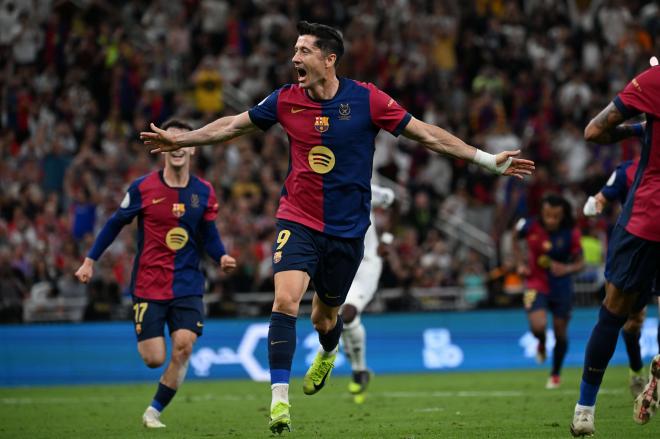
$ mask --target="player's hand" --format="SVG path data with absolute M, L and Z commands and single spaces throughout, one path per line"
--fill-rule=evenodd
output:
M 224 273 L 229 273 L 233 271 L 236 267 L 237 265 L 236 259 L 231 256 L 227 255 L 223 255 L 220 260 L 220 262 L 221 268 Z
M 74 274 L 79 281 L 83 283 L 88 283 L 93 275 L 93 267 L 94 261 L 89 258 L 85 258 L 83 263 Z
M 496 155 L 496 163 L 499 172 L 503 175 L 516 177 L 521 179 L 526 175 L 531 175 L 533 170 L 535 169 L 535 164 L 532 160 L 513 158 L 521 153 L 519 149 L 515 151 L 504 151 Z M 503 170 L 499 168 L 505 166 Z
M 569 267 L 567 264 L 559 263 L 561 262 L 552 261 L 550 267 L 550 272 L 551 272 L 553 276 L 561 277 L 566 275 L 569 274 Z
M 140 133 L 140 138 L 147 146 L 151 147 L 150 152 L 152 153 L 167 152 L 176 150 L 182 148 L 176 144 L 176 137 L 174 133 L 163 130 L 159 128 L 152 122 L 150 125 L 152 132 L 147 131 Z
M 601 197 L 598 197 L 598 193 L 596 196 L 589 196 L 589 197 L 583 208 L 583 214 L 588 217 L 592 217 L 601 214 L 604 208 L 604 204 Z

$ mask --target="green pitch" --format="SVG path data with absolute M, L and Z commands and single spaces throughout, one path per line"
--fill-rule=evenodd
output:
M 576 368 L 565 371 L 561 390 L 544 390 L 546 372 L 538 370 L 483 373 L 452 373 L 444 372 L 415 375 L 374 376 L 367 400 L 363 405 L 355 405 L 346 390 L 348 377 L 333 377 L 318 395 L 304 396 L 299 379 L 292 382 L 291 393 L 293 433 L 282 435 L 292 438 L 339 438 L 344 439 L 385 438 L 570 438 L 569 426 L 578 392 L 579 372 Z M 155 384 L 0 389 L 0 438 L 151 438 L 273 438 L 268 429 L 269 384 L 246 381 L 186 382 L 161 419 L 168 427 L 158 431 L 145 430 L 141 424 L 141 415 L 154 393 Z M 627 386 L 628 375 L 626 368 L 613 368 L 607 372 L 596 413 L 596 438 L 660 438 L 660 415 L 644 427 L 633 424 L 631 399 Z

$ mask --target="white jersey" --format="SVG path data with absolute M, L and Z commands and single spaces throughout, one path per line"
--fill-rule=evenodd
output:
M 378 250 L 379 238 L 374 226 L 375 220 L 373 213 L 373 208 L 387 208 L 394 202 L 394 192 L 388 188 L 371 184 L 371 190 L 372 194 L 370 220 L 371 224 L 366 233 L 364 243 L 364 258 L 379 258 L 377 250 Z
M 372 184 L 372 211 L 370 215 L 371 224 L 366 233 L 364 243 L 364 255 L 360 265 L 349 290 L 345 303 L 350 304 L 356 307 L 360 314 L 372 298 L 377 289 L 378 283 L 382 269 L 382 259 L 378 254 L 379 238 L 374 225 L 375 221 L 373 213 L 373 208 L 385 208 L 390 206 L 394 200 L 394 193 L 391 189 L 378 186 Z

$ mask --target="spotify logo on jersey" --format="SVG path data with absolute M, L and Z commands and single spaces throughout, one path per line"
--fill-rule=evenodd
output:
M 335 165 L 335 157 L 333 152 L 328 148 L 324 146 L 315 146 L 308 152 L 308 161 L 310 166 L 313 171 L 319 174 L 325 174 L 331 171 Z
M 171 250 L 175 251 L 179 250 L 185 246 L 188 241 L 189 237 L 188 233 L 184 228 L 180 227 L 175 227 L 168 231 L 166 238 L 166 244 Z

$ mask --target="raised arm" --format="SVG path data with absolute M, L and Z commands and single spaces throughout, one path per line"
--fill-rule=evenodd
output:
M 221 143 L 243 135 L 251 133 L 259 130 L 257 126 L 252 123 L 247 111 L 237 115 L 222 117 L 196 130 L 176 133 L 168 132 L 157 127 L 153 123 L 149 124 L 152 131 L 141 132 L 140 137 L 144 144 L 151 147 L 151 152 L 154 153 L 171 151 L 179 149 L 183 147 L 187 147 Z
M 622 122 L 626 119 L 614 102 L 610 102 L 599 114 L 590 121 L 584 131 L 584 138 L 588 141 L 600 144 L 605 144 L 614 143 L 627 138 L 636 136 L 641 137 L 644 132 L 644 124 L 632 124 L 622 125 Z
M 460 139 L 441 128 L 421 121 L 413 117 L 403 130 L 403 135 L 422 144 L 432 151 L 457 158 L 471 161 L 495 173 L 510 176 L 514 176 L 521 179 L 526 175 L 530 175 L 535 168 L 533 161 L 515 158 L 521 151 L 504 151 L 496 155 L 490 154 L 467 144 Z

